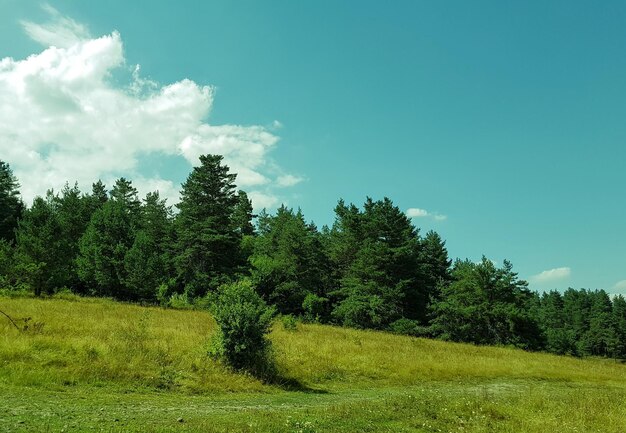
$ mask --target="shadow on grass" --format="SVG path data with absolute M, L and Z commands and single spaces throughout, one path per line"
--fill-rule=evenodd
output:
M 328 394 L 329 391 L 322 389 L 311 388 L 298 380 L 293 378 L 289 378 L 278 375 L 271 379 L 266 382 L 267 384 L 276 386 L 280 388 L 285 391 L 298 392 L 308 393 L 313 394 Z

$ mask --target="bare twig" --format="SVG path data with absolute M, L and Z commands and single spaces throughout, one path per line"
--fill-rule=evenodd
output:
M 6 313 L 4 311 L 0 310 L 0 313 L 7 317 L 11 323 L 15 326 L 16 329 L 21 330 L 20 328 L 10 316 Z

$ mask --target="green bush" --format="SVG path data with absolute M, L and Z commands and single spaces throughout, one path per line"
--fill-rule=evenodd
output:
M 249 281 L 245 280 L 221 286 L 215 296 L 211 311 L 218 325 L 218 332 L 213 341 L 211 349 L 212 354 L 220 358 L 236 370 L 242 370 L 264 379 L 271 379 L 275 372 L 271 354 L 271 347 L 270 342 L 267 338 L 275 312 L 274 307 L 269 307 L 254 289 Z
M 306 321 L 314 322 L 318 322 L 325 321 L 328 315 L 329 305 L 329 301 L 326 297 L 321 297 L 313 293 L 308 293 L 304 299 L 302 306 L 304 313 L 304 317 Z
M 398 334 L 407 335 L 417 337 L 424 337 L 428 338 L 432 337 L 432 332 L 429 327 L 421 326 L 418 321 L 405 318 L 401 318 L 393 322 L 389 325 L 389 331 Z
M 281 321 L 283 325 L 283 328 L 288 331 L 296 331 L 297 329 L 297 319 L 292 315 L 284 315 L 281 317 Z

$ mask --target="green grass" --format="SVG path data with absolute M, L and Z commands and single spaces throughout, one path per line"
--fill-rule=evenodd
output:
M 147 308 L 100 299 L 45 299 L 0 297 L 0 309 L 20 320 L 17 325 L 29 325 L 26 330 L 16 330 L 6 318 L 0 317 L 0 431 L 71 431 L 326 432 L 378 431 L 401 432 L 626 432 L 626 366 L 609 360 L 560 357 L 505 348 L 481 347 L 326 326 L 298 324 L 294 332 L 277 323 L 271 336 L 283 385 L 266 385 L 251 377 L 234 373 L 207 356 L 207 346 L 216 326 L 207 312 Z

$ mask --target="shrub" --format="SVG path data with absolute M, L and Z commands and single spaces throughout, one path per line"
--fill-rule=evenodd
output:
M 281 321 L 285 330 L 290 331 L 296 331 L 297 329 L 297 319 L 292 315 L 284 315 L 281 317 Z
M 308 293 L 304 299 L 302 306 L 304 312 L 304 316 L 305 320 L 313 322 L 319 322 L 324 320 L 328 315 L 329 300 L 325 297 L 321 297 L 313 293 Z
M 242 370 L 264 379 L 271 379 L 275 372 L 271 356 L 271 345 L 267 338 L 275 312 L 274 308 L 267 305 L 254 289 L 249 281 L 245 280 L 221 286 L 215 296 L 211 311 L 218 325 L 218 332 L 213 341 L 210 353 L 220 358 L 236 370 Z
M 432 337 L 432 330 L 428 327 L 421 326 L 418 321 L 405 318 L 401 318 L 393 322 L 389 326 L 389 330 L 394 333 L 399 334 L 412 336 L 417 337 L 425 337 L 427 338 Z

